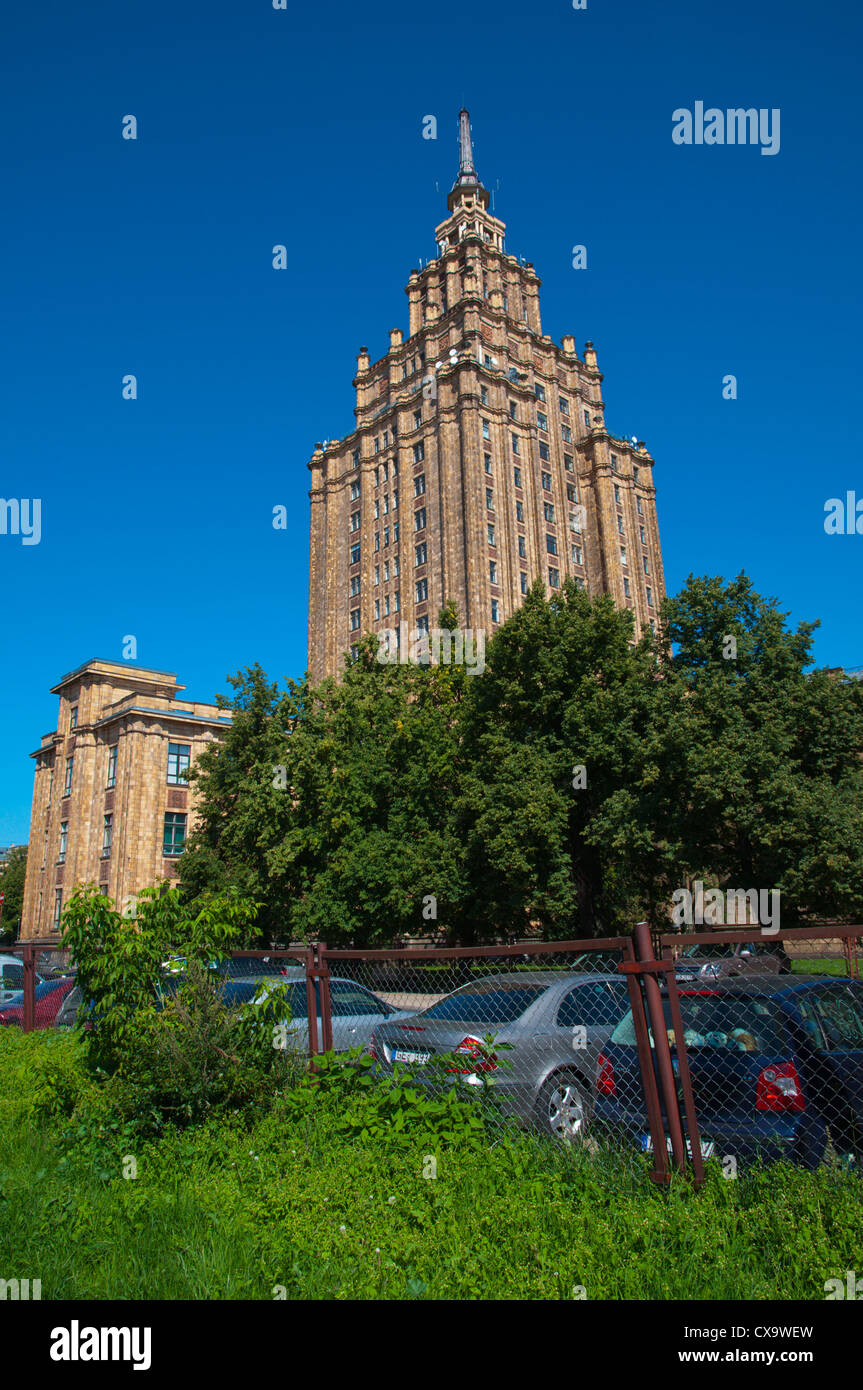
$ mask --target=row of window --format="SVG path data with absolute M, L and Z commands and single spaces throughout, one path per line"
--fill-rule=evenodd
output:
M 163 837 L 163 856 L 174 857 L 182 853 L 185 845 L 187 821 L 187 813 L 167 812 L 164 814 Z M 106 859 L 111 857 L 114 823 L 114 813 L 110 812 L 103 815 L 103 830 L 101 850 L 101 858 Z M 60 832 L 58 863 L 64 863 L 67 857 L 68 845 L 69 821 L 61 821 Z
M 168 785 L 187 785 L 186 773 L 190 765 L 191 745 L 172 743 L 168 743 L 167 780 Z M 118 745 L 113 743 L 108 749 L 106 789 L 115 788 L 117 775 Z M 65 760 L 63 798 L 70 796 L 72 789 L 75 759 L 73 754 Z M 53 781 L 53 769 L 49 785 L 48 806 L 51 801 L 51 785 Z

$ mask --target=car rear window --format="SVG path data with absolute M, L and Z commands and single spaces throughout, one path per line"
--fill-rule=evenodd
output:
M 715 1049 L 754 1053 L 772 1053 L 784 1050 L 787 1046 L 780 1013 L 776 1002 L 768 998 L 714 993 L 689 994 L 681 991 L 680 1002 L 687 1050 Z M 612 1033 L 611 1042 L 634 1046 L 636 1041 L 631 1010 Z M 670 1043 L 674 1044 L 673 1029 L 668 1001 L 664 999 L 663 1006 Z
M 472 986 L 446 997 L 423 1012 L 423 1018 L 502 1024 L 514 1021 L 526 1011 L 546 989 L 546 985 L 532 987 L 518 984 L 508 987 L 504 985 L 481 987 Z

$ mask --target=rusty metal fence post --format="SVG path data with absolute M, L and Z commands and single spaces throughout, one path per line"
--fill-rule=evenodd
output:
M 31 945 L 25 945 L 23 951 L 23 1012 L 22 1027 L 24 1032 L 34 1031 L 36 1021 L 35 998 L 36 962 L 35 947 Z

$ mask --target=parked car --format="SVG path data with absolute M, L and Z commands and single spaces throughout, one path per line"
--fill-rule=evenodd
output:
M 675 963 L 675 975 L 678 983 L 688 983 L 697 980 L 713 981 L 726 978 L 766 973 L 782 974 L 791 972 L 791 961 L 781 942 L 764 937 L 744 942 L 693 944 L 683 950 Z
M 75 982 L 73 978 L 60 978 L 43 982 L 36 986 L 34 993 L 35 1027 L 40 1030 L 54 1025 L 58 1013 L 65 999 L 74 990 Z M 24 1026 L 24 995 L 22 990 L 0 1008 L 0 1026 Z
M 391 1019 L 375 1028 L 371 1046 L 381 1071 L 392 1071 L 397 1064 L 408 1066 L 423 1085 L 441 1085 L 440 1071 L 425 1066 L 435 1055 L 448 1054 L 464 1060 L 458 1072 L 471 1085 L 490 1078 L 503 1112 L 552 1135 L 574 1141 L 582 1135 L 592 1106 L 600 1051 L 629 1005 L 627 982 L 620 975 L 548 972 L 495 974 L 466 984 L 404 1022 Z M 483 1040 L 490 1034 L 495 1035 L 490 1057 Z
M 411 1011 L 398 1010 L 361 984 L 342 977 L 331 977 L 329 985 L 333 1051 L 340 1052 L 369 1045 L 376 1025 L 414 1016 Z M 264 982 L 262 988 L 259 982 L 256 1002 L 263 1002 L 272 991 L 281 989 L 288 1002 L 290 1018 L 285 1020 L 287 1046 L 298 1051 L 308 1051 L 309 1040 L 306 977 L 304 969 L 293 968 L 283 979 Z M 317 1045 L 319 1051 L 323 1049 L 320 991 L 316 981 Z
M 863 983 L 829 977 L 762 976 L 718 982 L 715 986 L 680 990 L 680 1003 L 703 1156 L 733 1156 L 743 1161 L 784 1158 L 808 1169 L 819 1165 L 831 1142 L 836 1153 L 860 1162 L 863 1147 Z M 600 1057 L 594 1118 L 596 1127 L 621 1132 L 647 1152 L 651 1147 L 631 1010 L 615 1028 Z M 675 1073 L 678 1067 L 667 997 L 663 1001 Z
M 13 996 L 23 990 L 23 963 L 19 957 L 3 953 L 0 957 L 0 1007 L 11 1001 Z M 43 982 L 43 977 L 38 971 L 35 977 L 37 986 Z

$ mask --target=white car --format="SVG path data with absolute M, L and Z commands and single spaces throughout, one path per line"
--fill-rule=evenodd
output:
M 361 984 L 342 977 L 330 977 L 330 993 L 333 1051 L 340 1052 L 369 1045 L 375 1026 L 410 1016 L 414 1011 L 399 1011 Z M 293 1050 L 308 1051 L 308 1025 L 306 979 L 304 970 L 289 970 L 283 978 L 264 982 L 254 1001 L 261 1004 L 274 989 L 284 989 L 291 1017 L 285 1020 L 285 1046 Z M 320 1001 L 320 993 L 316 984 L 318 1052 L 323 1049 Z
M 13 995 L 20 993 L 23 989 L 23 965 L 20 957 L 4 954 L 0 956 L 0 1007 L 11 1001 Z M 42 977 L 37 973 L 35 977 L 36 985 L 43 983 Z

